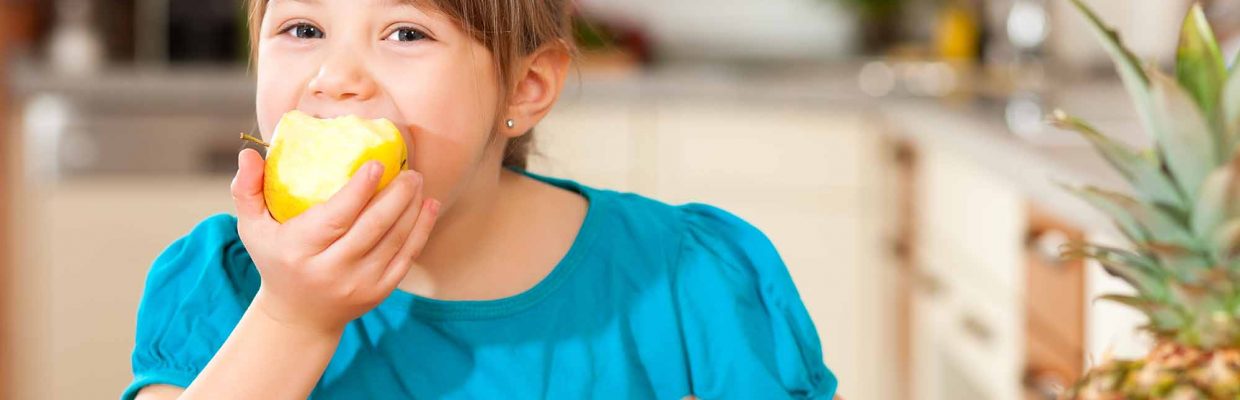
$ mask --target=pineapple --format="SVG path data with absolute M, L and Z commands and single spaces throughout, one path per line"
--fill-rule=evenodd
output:
M 1135 295 L 1106 295 L 1103 299 L 1118 302 L 1142 312 L 1149 320 L 1143 328 L 1157 341 L 1153 350 L 1142 360 L 1106 360 L 1097 365 L 1066 393 L 1069 399 L 1240 399 L 1240 151 L 1240 72 L 1234 64 L 1230 72 L 1200 5 L 1192 7 L 1181 30 L 1174 77 L 1140 61 L 1082 0 L 1071 0 L 1087 19 L 1108 52 L 1138 110 L 1143 125 L 1152 138 L 1153 148 L 1139 151 L 1112 140 L 1081 120 L 1057 110 L 1050 120 L 1059 127 L 1079 132 L 1128 182 L 1132 189 L 1123 193 L 1092 187 L 1068 188 L 1111 218 L 1133 246 L 1123 249 L 1087 243 L 1070 244 L 1064 250 L 1065 257 L 1094 259 L 1110 274 L 1126 281 L 1135 289 Z

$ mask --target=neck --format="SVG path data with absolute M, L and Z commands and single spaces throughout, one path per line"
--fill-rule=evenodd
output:
M 451 287 L 479 271 L 494 255 L 499 235 L 508 215 L 501 199 L 510 199 L 517 179 L 516 174 L 503 168 L 496 162 L 483 162 L 471 177 L 469 182 L 437 222 L 433 232 L 414 265 L 399 286 L 403 290 L 427 297 L 437 297 L 445 292 L 441 288 Z

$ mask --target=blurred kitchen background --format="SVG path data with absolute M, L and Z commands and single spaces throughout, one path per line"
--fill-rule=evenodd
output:
M 534 170 L 673 202 L 704 201 L 732 210 L 766 231 L 780 249 L 818 328 L 827 364 L 837 373 L 848 399 L 1049 399 L 1103 353 L 1140 356 L 1149 342 L 1130 332 L 1142 320 L 1126 310 L 1089 299 L 1118 285 L 1089 264 L 1057 261 L 1056 247 L 1072 239 L 1116 240 L 1106 220 L 1053 185 L 1056 181 L 1124 187 L 1080 139 L 1044 125 L 1042 116 L 1060 107 L 1095 122 L 1101 129 L 1139 145 L 1145 136 L 1100 46 L 1065 0 L 579 0 L 577 33 L 585 52 L 558 107 L 539 128 Z M 159 251 L 207 215 L 233 210 L 227 190 L 239 145 L 236 132 L 254 130 L 254 93 L 241 0 L 0 0 L 0 250 L 0 399 L 113 399 L 128 381 L 135 313 L 147 268 Z M 1144 58 L 1170 63 L 1186 0 L 1091 0 Z M 1240 44 L 1240 0 L 1204 1 L 1232 60 Z

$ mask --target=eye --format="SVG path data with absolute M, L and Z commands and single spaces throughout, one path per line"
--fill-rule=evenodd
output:
M 427 39 L 429 38 L 424 32 L 410 27 L 403 27 L 395 30 L 387 37 L 383 40 L 389 40 L 401 42 L 410 42 Z
M 299 23 L 287 28 L 280 33 L 285 34 L 289 34 L 298 39 L 321 39 L 325 37 L 325 33 L 319 28 L 307 23 Z

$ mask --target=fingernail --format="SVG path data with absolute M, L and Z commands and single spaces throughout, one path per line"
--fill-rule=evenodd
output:
M 432 199 L 431 201 L 430 208 L 431 213 L 437 215 L 439 214 L 441 203 L 437 200 Z

